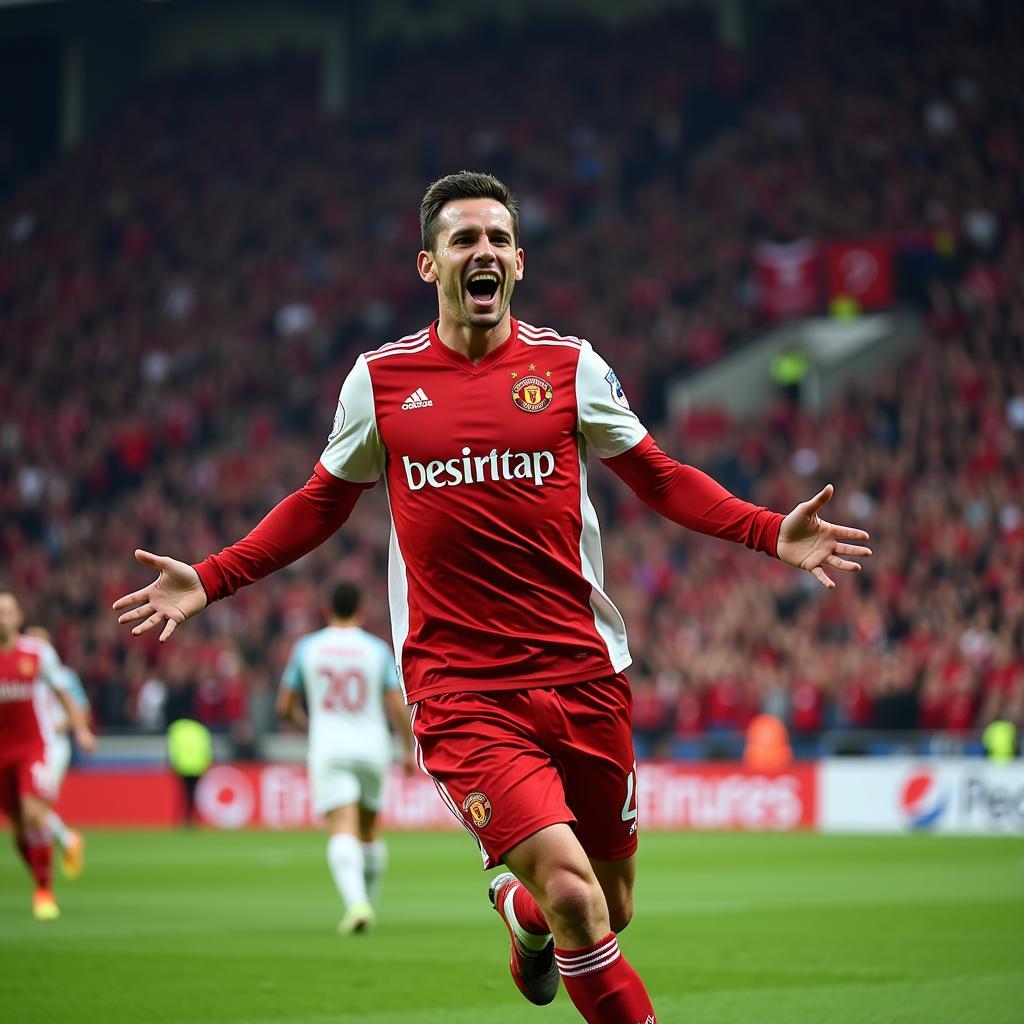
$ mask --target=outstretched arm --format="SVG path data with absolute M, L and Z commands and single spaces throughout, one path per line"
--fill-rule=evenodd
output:
M 835 585 L 822 566 L 827 566 L 844 571 L 860 571 L 860 564 L 848 559 L 870 557 L 870 548 L 849 541 L 866 541 L 869 535 L 863 530 L 832 524 L 820 519 L 817 513 L 833 495 L 832 484 L 828 485 L 812 499 L 799 505 L 786 516 L 737 498 L 700 470 L 680 464 L 662 452 L 649 435 L 631 450 L 604 461 L 647 505 L 667 518 L 695 531 L 741 543 L 812 573 L 825 586 L 831 589 Z
M 664 453 L 649 434 L 644 440 L 623 454 L 603 461 L 634 491 L 643 502 L 666 518 L 695 531 L 740 543 L 773 556 L 777 556 L 777 542 L 783 516 L 734 496 L 705 473 L 691 466 L 681 464 Z
M 131 632 L 136 636 L 164 623 L 159 641 L 165 642 L 179 625 L 201 611 L 208 603 L 230 595 L 242 586 L 254 582 L 292 562 L 321 544 L 346 521 L 362 492 L 373 484 L 357 484 L 335 477 L 318 462 L 313 475 L 304 487 L 285 498 L 243 539 L 193 566 L 175 559 L 137 550 L 136 559 L 158 571 L 158 577 L 147 587 L 119 598 L 113 605 L 113 610 L 122 612 L 117 622 L 124 624 L 135 623 Z

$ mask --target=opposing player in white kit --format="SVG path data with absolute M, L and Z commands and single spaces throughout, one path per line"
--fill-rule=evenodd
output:
M 278 712 L 309 732 L 308 766 L 315 812 L 323 816 L 329 833 L 327 852 L 329 866 L 346 909 L 338 930 L 343 933 L 364 932 L 375 924 L 376 905 L 387 856 L 386 846 L 379 834 L 378 820 L 392 749 L 388 718 L 400 745 L 407 775 L 414 770 L 412 735 L 391 649 L 380 639 L 359 627 L 360 589 L 354 584 L 343 580 L 332 587 L 328 626 L 297 641 L 283 674 L 278 699 Z M 307 712 L 302 711 L 301 695 L 304 690 Z
M 46 765 L 55 800 L 58 796 L 72 758 L 72 746 L 69 733 L 71 725 L 63 706 L 49 691 L 45 691 L 45 699 L 40 708 L 49 721 L 49 728 L 44 735 L 46 742 Z M 46 821 L 51 835 L 62 854 L 61 866 L 65 877 L 72 880 L 79 878 L 84 866 L 85 839 L 81 834 L 67 825 L 51 806 Z M 60 669 L 67 684 L 66 693 L 88 719 L 90 712 L 88 699 L 77 673 L 62 662 Z M 24 629 L 24 635 L 38 639 L 52 645 L 51 633 L 44 626 L 32 625 Z

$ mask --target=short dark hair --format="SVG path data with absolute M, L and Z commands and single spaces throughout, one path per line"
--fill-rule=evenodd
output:
M 439 218 L 442 208 L 449 202 L 462 199 L 493 199 L 505 206 L 511 215 L 514 241 L 518 246 L 519 232 L 519 211 L 517 198 L 505 184 L 491 174 L 463 170 L 457 173 L 447 175 L 433 182 L 424 195 L 420 208 L 421 241 L 424 251 L 432 251 L 437 239 Z
M 358 611 L 361 601 L 361 590 L 355 583 L 345 580 L 334 583 L 331 592 L 331 610 L 336 617 L 344 619 L 351 618 Z

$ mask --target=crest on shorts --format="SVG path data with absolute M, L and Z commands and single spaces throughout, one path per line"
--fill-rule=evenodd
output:
M 463 811 L 469 815 L 474 826 L 479 829 L 483 828 L 489 823 L 492 813 L 491 805 L 487 796 L 479 791 L 473 791 L 465 799 L 462 805 Z
M 553 398 L 553 390 L 550 382 L 540 377 L 531 375 L 517 379 L 512 387 L 511 396 L 515 405 L 524 412 L 533 413 L 539 413 L 548 408 Z

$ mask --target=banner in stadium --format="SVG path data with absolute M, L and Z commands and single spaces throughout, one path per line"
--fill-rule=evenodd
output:
M 830 302 L 840 296 L 854 299 L 862 310 L 886 309 L 892 306 L 894 299 L 894 279 L 892 250 L 888 242 L 880 240 L 840 241 L 825 244 L 824 259 L 827 296 Z
M 979 759 L 878 759 L 835 759 L 822 762 L 818 771 L 821 803 L 820 830 L 826 832 L 899 833 L 904 832 L 1024 836 L 1024 763 L 996 764 Z
M 789 243 L 761 243 L 754 248 L 754 259 L 758 311 L 763 319 L 771 321 L 815 313 L 822 305 L 820 259 L 820 250 L 816 242 L 806 240 Z
M 789 771 L 769 775 L 747 772 L 741 765 L 645 763 L 638 766 L 638 816 L 641 829 L 745 830 L 778 831 L 813 827 L 817 817 L 816 766 L 799 764 Z M 201 779 L 197 792 L 197 806 L 203 822 L 214 827 L 230 829 L 256 827 L 279 829 L 315 826 L 306 768 L 298 765 L 226 764 L 213 766 Z M 83 826 L 171 826 L 180 818 L 182 797 L 176 778 L 165 770 L 73 770 L 66 779 L 58 806 L 69 822 Z M 397 768 L 392 775 L 381 821 L 390 829 L 445 829 L 461 827 L 439 797 L 431 780 L 419 774 L 407 779 Z

